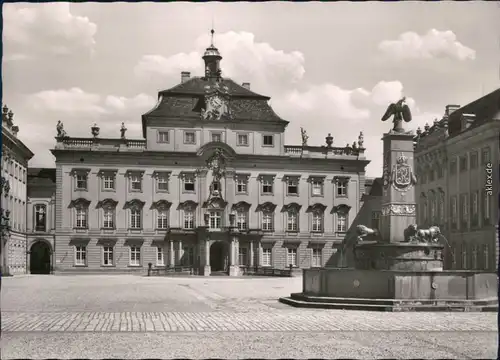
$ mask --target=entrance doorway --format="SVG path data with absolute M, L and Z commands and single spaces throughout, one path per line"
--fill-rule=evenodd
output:
M 50 246 L 46 242 L 42 241 L 37 241 L 31 246 L 30 255 L 30 274 L 50 274 L 51 270 L 51 255 Z
M 212 272 L 223 272 L 228 270 L 228 246 L 226 242 L 222 241 L 216 241 L 211 245 L 210 250 L 210 263 Z

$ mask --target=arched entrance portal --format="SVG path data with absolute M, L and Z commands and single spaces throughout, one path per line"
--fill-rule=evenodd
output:
M 210 259 L 211 271 L 212 273 L 217 272 L 224 272 L 228 270 L 228 245 L 223 241 L 216 241 L 211 245 L 210 250 Z
M 30 255 L 30 274 L 50 274 L 51 270 L 51 253 L 50 246 L 46 242 L 42 241 L 37 241 L 31 246 Z

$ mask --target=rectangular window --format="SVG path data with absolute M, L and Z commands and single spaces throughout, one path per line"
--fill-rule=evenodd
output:
M 490 162 L 490 148 L 488 147 L 486 147 L 482 149 L 482 165 L 485 165 Z
M 113 264 L 113 247 L 109 246 L 104 246 L 103 249 L 103 266 L 112 266 Z
M 247 179 L 245 178 L 237 178 L 236 183 L 236 189 L 237 193 L 242 194 L 246 194 L 247 192 Z
M 272 265 L 272 249 L 270 248 L 262 248 L 262 266 L 268 266 L 268 267 Z
M 248 146 L 249 141 L 248 140 L 248 134 L 238 134 L 237 137 L 237 145 L 240 146 Z
M 452 228 L 456 228 L 457 226 L 458 221 L 457 204 L 457 200 L 456 196 L 453 196 L 450 200 L 450 208 L 452 224 Z
M 87 188 L 87 175 L 83 174 L 77 174 L 76 177 L 76 189 L 81 190 L 86 190 Z
M 450 162 L 450 175 L 455 175 L 457 172 L 457 163 L 456 159 L 452 159 Z
M 288 212 L 287 213 L 287 231 L 292 232 L 298 232 L 298 213 L 295 211 L 290 211 Z
M 262 217 L 262 230 L 264 231 L 268 231 L 270 232 L 274 230 L 274 213 L 268 212 L 263 212 Z
M 262 194 L 273 194 L 273 181 L 272 179 L 268 179 L 264 178 L 266 179 L 262 179 Z
M 76 228 L 80 228 L 83 229 L 87 228 L 87 209 L 86 209 L 78 208 L 80 209 L 76 209 Z
M 470 153 L 470 168 L 472 169 L 476 169 L 478 166 L 478 152 L 476 151 L 474 151 Z
M 298 195 L 299 191 L 299 183 L 297 179 L 289 179 L 287 182 L 287 195 Z
M 323 181 L 321 180 L 317 180 L 317 179 L 311 181 L 312 193 L 313 196 L 323 196 Z
M 158 143 L 169 143 L 169 132 L 167 131 L 158 131 Z
M 371 226 L 372 229 L 380 229 L 380 220 L 381 212 L 379 211 L 372 211 L 372 215 Z
M 320 248 L 313 248 L 312 251 L 312 261 L 311 266 L 314 267 L 321 267 L 322 265 L 322 249 Z
M 460 172 L 463 172 L 467 170 L 467 156 L 465 155 L 459 157 L 459 166 Z
M 222 134 L 220 133 L 213 133 L 211 134 L 212 142 L 222 142 Z
M 246 211 L 238 211 L 236 215 L 236 221 L 238 230 L 247 230 L 248 228 L 248 212 Z
M 46 230 L 46 206 L 44 205 L 35 205 L 34 210 L 35 208 L 35 231 L 45 232 Z
M 115 210 L 113 209 L 104 209 L 103 214 L 103 228 L 106 229 L 114 229 L 114 224 Z
M 75 265 L 78 266 L 85 266 L 86 264 L 86 246 L 80 245 L 76 246 L 75 247 Z
M 238 265 L 243 266 L 247 266 L 248 264 L 248 249 L 245 247 L 239 247 L 238 252 Z
M 140 175 L 134 174 L 130 176 L 130 187 L 131 191 L 141 191 L 142 189 L 142 178 Z
M 195 132 L 190 131 L 186 131 L 184 134 L 184 143 L 187 144 L 196 144 L 196 139 Z
M 484 270 L 488 270 L 489 268 L 489 247 L 486 243 L 484 246 L 483 244 L 483 266 Z
M 139 209 L 131 209 L 130 212 L 130 228 L 133 229 L 141 229 L 142 227 L 142 211 Z
M 209 228 L 212 229 L 221 229 L 222 225 L 221 223 L 222 221 L 222 216 L 221 212 L 217 211 L 210 211 L 209 214 Z
M 461 201 L 461 227 L 463 228 L 467 228 L 468 226 L 468 221 L 469 209 L 468 198 L 467 194 L 462 194 L 460 201 Z
M 483 224 L 485 225 L 489 225 L 491 216 L 490 211 L 491 207 L 490 202 L 490 196 L 487 192 L 483 192 Z
M 274 136 L 272 135 L 263 135 L 263 146 L 266 146 L 270 147 L 274 146 Z
M 442 166 L 438 166 L 437 171 L 437 175 L 438 179 L 442 179 L 444 176 L 444 167 Z
M 465 244 L 463 244 L 462 247 L 462 269 L 465 270 L 467 269 L 468 261 L 467 262 L 468 258 L 467 253 L 467 248 Z
M 130 249 L 130 266 L 140 266 L 141 262 L 140 263 L 141 256 L 140 251 L 140 247 L 138 246 L 131 246 Z
M 156 266 L 163 266 L 165 265 L 164 258 L 164 251 L 163 247 L 156 247 Z
M 295 248 L 288 248 L 287 251 L 287 265 L 288 267 L 291 265 L 295 267 L 297 266 L 297 249 Z
M 439 197 L 439 219 L 441 224 L 443 223 L 445 216 L 445 196 L 443 192 L 440 192 Z
M 157 191 L 160 192 L 168 192 L 168 176 L 165 174 L 158 174 L 156 181 L 157 181 Z
M 318 212 L 313 212 L 312 217 L 312 231 L 315 232 L 323 232 L 324 227 L 323 226 L 324 218 L 322 213 Z
M 195 180 L 194 176 L 185 176 L 183 180 L 183 186 L 184 192 L 194 192 L 195 190 Z
M 477 265 L 477 247 L 476 245 L 472 245 L 472 253 L 471 266 L 472 266 L 471 270 L 476 270 L 478 268 Z
M 347 195 L 347 191 L 348 181 L 346 180 L 342 180 L 337 182 L 337 196 L 340 197 L 346 197 Z
M 103 189 L 108 191 L 116 189 L 115 188 L 115 176 L 113 175 L 107 175 L 107 174 L 102 176 Z
M 337 232 L 346 232 L 347 230 L 347 215 L 345 214 L 337 214 Z
M 168 214 L 167 210 L 158 210 L 157 217 L 157 228 L 160 229 L 167 229 L 168 227 Z
M 184 211 L 184 218 L 183 225 L 184 229 L 194 229 L 194 219 L 195 221 L 194 213 L 193 211 L 185 210 Z
M 474 192 L 472 195 L 471 208 L 471 222 L 473 226 L 477 226 L 478 224 L 479 200 L 479 194 L 478 192 Z

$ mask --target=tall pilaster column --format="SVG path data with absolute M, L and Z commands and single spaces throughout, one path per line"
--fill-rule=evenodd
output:
M 230 242 L 230 260 L 229 275 L 232 276 L 238 276 L 239 274 L 239 269 L 240 271 L 238 264 L 238 252 L 237 254 L 238 248 L 238 240 L 236 236 L 232 236 Z
M 209 240 L 205 240 L 205 261 L 203 273 L 204 276 L 209 276 L 211 272 L 210 259 L 210 244 Z
M 254 242 L 255 241 L 251 240 L 249 246 L 250 246 L 249 253 L 250 260 L 249 265 L 252 269 L 254 266 Z
M 178 243 L 177 261 L 177 265 L 182 265 L 182 262 L 181 262 L 183 254 L 183 247 L 182 240 L 179 240 Z
M 170 267 L 174 267 L 175 265 L 175 255 L 174 246 L 174 242 L 175 241 L 171 240 L 168 242 L 170 243 L 169 256 L 169 265 Z
M 257 267 L 260 267 L 262 263 L 262 244 L 260 238 L 257 243 Z

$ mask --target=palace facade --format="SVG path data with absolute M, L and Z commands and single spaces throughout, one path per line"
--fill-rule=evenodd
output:
M 335 253 L 360 208 L 365 190 L 365 168 L 369 161 L 365 159 L 362 134 L 352 146 L 334 147 L 334 137 L 327 134 L 324 146 L 308 146 L 305 131 L 302 145 L 295 146 L 285 145 L 284 133 L 288 123 L 277 115 L 268 103 L 270 98 L 251 91 L 248 83 L 239 84 L 221 76 L 221 54 L 212 44 L 203 56 L 206 71 L 203 77 L 193 77 L 187 72 L 181 73 L 181 83 L 173 88 L 159 92 L 157 105 L 142 117 L 143 139 L 128 139 L 124 124 L 117 139 L 100 138 L 98 125 L 92 126 L 92 138 L 76 138 L 68 136 L 59 123 L 57 142 L 52 152 L 56 158 L 55 181 L 55 240 L 50 250 L 55 252 L 52 264 L 56 271 L 145 271 L 150 263 L 155 267 L 189 267 L 194 274 L 207 275 L 218 273 L 233 275 L 244 273 L 246 269 L 267 267 L 277 269 L 318 267 L 330 264 Z M 48 196 L 43 202 L 50 209 Z
M 2 165 L 1 171 L 2 184 L 1 182 L 2 190 L 0 196 L 1 217 L 8 217 L 9 231 L 5 231 L 1 238 L 1 269 L 3 275 L 26 274 L 27 264 L 27 239 L 26 234 L 27 186 L 27 172 L 28 162 L 34 155 L 17 136 L 20 128 L 13 121 L 14 114 L 5 104 L 2 109 Z M 1 223 L 4 224 L 4 218 Z
M 416 188 L 418 199 L 418 224 L 425 227 L 438 225 L 451 245 L 445 260 L 445 267 L 453 269 L 474 269 L 495 271 L 498 264 L 498 234 L 499 168 L 500 154 L 499 150 L 500 118 L 500 88 L 493 92 L 465 106 L 448 105 L 443 118 L 432 125 L 426 125 L 424 131 L 417 131 L 415 156 L 416 160 L 416 171 L 419 182 Z

